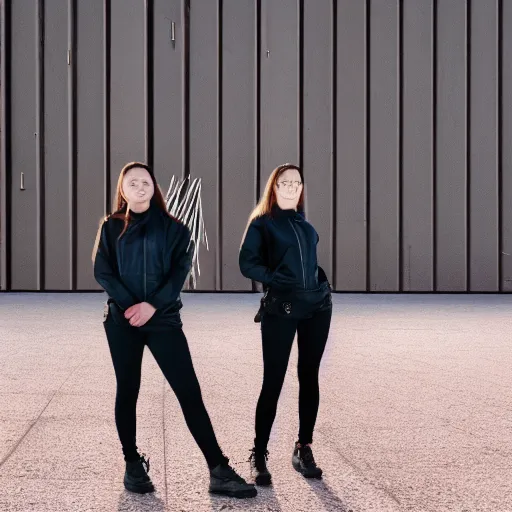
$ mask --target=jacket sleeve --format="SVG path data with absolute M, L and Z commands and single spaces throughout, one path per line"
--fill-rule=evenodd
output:
M 184 285 L 186 279 L 192 267 L 192 261 L 195 247 L 194 243 L 191 239 L 191 231 L 184 225 L 180 224 L 177 234 L 178 238 L 178 242 L 174 245 L 171 255 L 171 269 L 161 285 L 147 298 L 147 302 L 157 309 L 164 308 L 174 303 L 178 298 Z
M 118 277 L 113 260 L 114 256 L 109 249 L 109 243 L 107 229 L 107 221 L 105 221 L 100 228 L 99 239 L 94 261 L 94 276 L 96 280 L 112 299 L 124 310 L 139 302 L 126 287 Z
M 239 253 L 239 264 L 240 270 L 243 276 L 266 285 L 270 285 L 272 281 L 273 273 L 267 266 L 263 256 L 265 248 L 264 241 L 259 227 L 252 222 L 249 227 Z

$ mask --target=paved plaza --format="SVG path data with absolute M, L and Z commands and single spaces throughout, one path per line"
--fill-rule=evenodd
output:
M 153 495 L 137 496 L 125 491 L 122 484 L 124 465 L 114 422 L 115 378 L 102 325 L 104 294 L 15 294 L 1 293 L 0 298 L 0 512 L 140 511 L 369 512 L 481 512 L 512 512 L 512 295 L 381 295 L 335 294 L 333 323 L 320 374 L 321 401 L 314 442 L 314 454 L 326 477 L 320 481 L 307 482 L 292 469 L 291 457 L 298 426 L 297 350 L 294 346 L 270 444 L 269 468 L 275 480 L 272 488 L 259 488 L 259 496 L 251 501 L 209 496 L 207 467 L 184 422 L 179 405 L 148 350 L 144 355 L 142 387 L 138 405 L 138 446 L 151 460 L 151 474 L 157 490 Z M 259 301 L 259 294 L 183 294 L 182 318 L 206 405 L 222 448 L 243 477 L 251 478 L 247 460 L 252 446 L 254 413 L 262 378 L 262 362 L 259 326 L 252 321 Z

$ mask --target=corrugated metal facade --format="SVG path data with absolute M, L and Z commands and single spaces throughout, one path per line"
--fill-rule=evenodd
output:
M 201 253 L 200 290 L 251 290 L 251 283 L 238 273 L 238 249 L 247 218 L 274 166 L 286 162 L 298 162 L 305 171 L 308 216 L 320 234 L 319 259 L 337 291 L 512 291 L 512 65 L 512 24 L 512 0 L 15 0 L 3 3 L 2 76 L 1 286 L 3 290 L 97 290 L 91 271 L 90 255 L 99 219 L 108 210 L 120 168 L 128 161 L 141 160 L 151 163 L 164 191 L 172 175 L 202 176 L 204 214 L 211 251 Z

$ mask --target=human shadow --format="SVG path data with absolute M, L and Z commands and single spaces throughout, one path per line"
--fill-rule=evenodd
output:
M 348 506 L 336 493 L 325 480 L 321 479 L 320 480 L 314 479 L 306 479 L 307 483 L 310 485 L 311 489 L 322 503 L 326 511 L 327 512 L 354 512 Z
M 125 490 L 120 494 L 119 498 L 117 512 L 126 512 L 136 510 L 139 512 L 166 512 L 167 509 L 165 503 L 156 493 L 138 494 L 132 493 Z
M 229 498 L 210 494 L 211 512 L 221 512 L 233 510 L 236 511 L 244 511 L 253 512 L 257 506 L 259 509 L 263 504 L 265 512 L 281 512 L 282 510 L 274 490 L 272 486 L 265 487 L 257 486 L 258 493 L 257 497 L 244 499 Z

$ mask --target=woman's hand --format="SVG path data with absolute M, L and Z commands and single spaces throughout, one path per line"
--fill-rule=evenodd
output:
M 143 302 L 130 307 L 126 310 L 124 315 L 127 320 L 128 318 L 130 325 L 136 327 L 140 327 L 146 324 L 151 318 L 154 314 L 156 310 L 152 305 L 146 302 Z

